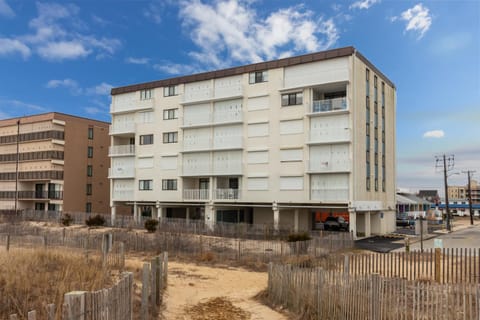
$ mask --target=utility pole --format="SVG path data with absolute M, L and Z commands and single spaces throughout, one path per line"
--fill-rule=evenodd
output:
M 451 230 L 450 215 L 449 205 L 448 192 L 448 184 L 447 177 L 448 179 L 447 171 L 449 171 L 453 169 L 454 165 L 454 154 L 447 157 L 444 153 L 442 157 L 437 156 L 436 159 L 436 167 L 437 169 L 443 167 L 444 181 L 445 194 L 446 216 L 446 227 L 448 232 L 452 231 Z
M 16 170 L 15 189 L 15 202 L 14 206 L 15 212 L 15 216 L 17 216 L 18 204 L 18 183 L 19 169 L 18 171 L 19 163 L 19 146 L 20 126 L 20 120 L 21 119 L 17 120 L 17 127 L 16 146 Z
M 466 173 L 467 174 L 468 188 L 469 205 L 470 217 L 470 222 L 472 226 L 474 224 L 473 219 L 473 209 L 472 204 L 471 185 L 471 176 L 475 171 L 467 170 L 469 171 L 462 171 L 462 173 Z

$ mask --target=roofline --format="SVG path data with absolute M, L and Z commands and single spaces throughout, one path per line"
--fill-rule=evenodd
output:
M 125 86 L 112 88 L 111 95 L 133 92 L 140 90 L 150 89 L 185 83 L 189 83 L 198 81 L 207 80 L 229 76 L 237 75 L 250 72 L 276 68 L 292 66 L 307 63 L 354 55 L 358 51 L 352 46 L 339 48 L 292 57 L 251 64 L 218 70 L 166 79 Z M 360 55 L 359 58 L 371 67 L 373 70 L 378 71 L 367 59 Z M 379 72 L 386 79 L 388 83 L 392 85 L 391 81 L 387 79 L 384 75 Z
M 64 113 L 60 112 L 52 111 L 50 112 L 45 112 L 43 113 L 26 115 L 15 117 L 4 119 L 0 119 L 0 125 L 4 122 L 19 119 L 34 117 L 47 115 L 52 114 L 54 118 L 56 114 L 57 115 L 58 115 L 70 117 L 84 120 L 93 121 L 101 123 L 110 125 L 112 123 L 104 121 L 85 117 L 69 114 Z
M 385 82 L 389 85 L 394 89 L 396 89 L 396 87 L 394 83 L 387 77 L 376 67 L 364 56 L 358 51 L 355 48 L 355 55 L 372 70 L 378 75 L 385 80 Z

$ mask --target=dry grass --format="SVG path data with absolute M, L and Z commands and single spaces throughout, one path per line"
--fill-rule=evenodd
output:
M 67 292 L 77 290 L 86 291 L 97 290 L 108 286 L 112 283 L 110 271 L 103 269 L 100 259 L 90 257 L 86 259 L 84 255 L 65 250 L 25 249 L 16 249 L 9 252 L 0 252 L 0 319 L 8 319 L 9 315 L 15 313 L 22 319 L 26 319 L 27 311 L 36 310 L 38 319 L 46 319 L 46 305 L 52 303 L 57 306 L 57 318 L 63 300 L 63 295 Z

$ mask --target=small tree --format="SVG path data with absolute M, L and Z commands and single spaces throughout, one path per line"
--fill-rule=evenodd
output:
M 71 215 L 67 213 L 66 214 L 65 213 L 61 219 L 61 223 L 65 226 L 70 226 L 73 221 L 73 219 Z
M 154 219 L 149 219 L 145 221 L 144 226 L 146 230 L 150 233 L 154 233 L 157 229 L 158 224 L 159 224 L 158 220 Z
M 90 227 L 95 226 L 103 226 L 105 223 L 106 222 L 104 217 L 98 214 L 94 216 L 91 216 L 85 221 L 86 225 Z

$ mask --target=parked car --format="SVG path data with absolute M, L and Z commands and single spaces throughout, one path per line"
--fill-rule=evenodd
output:
M 338 231 L 343 230 L 348 231 L 349 229 L 349 223 L 343 218 L 345 217 L 340 216 L 334 217 L 336 216 L 328 216 L 323 224 L 324 226 L 324 230 L 333 230 Z
M 396 226 L 399 227 L 406 227 L 413 226 L 415 223 L 415 219 L 412 217 L 408 216 L 405 214 L 397 214 L 396 219 Z

